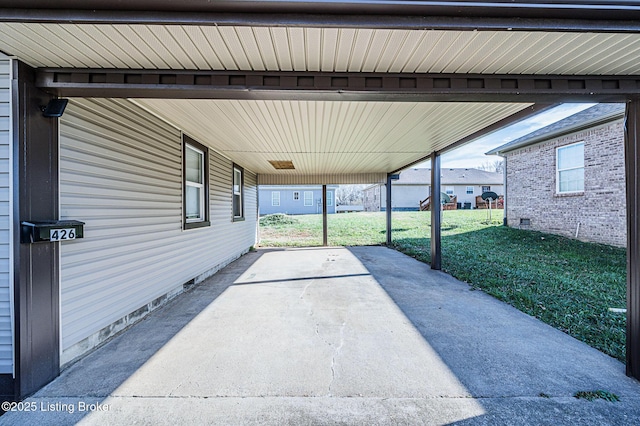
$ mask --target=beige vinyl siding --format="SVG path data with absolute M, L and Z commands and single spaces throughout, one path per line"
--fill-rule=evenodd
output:
M 122 319 L 160 297 L 179 292 L 184 283 L 207 274 L 239 256 L 255 243 L 256 211 L 256 176 L 246 171 L 245 184 L 246 221 L 232 222 L 232 162 L 213 151 L 209 150 L 211 227 L 183 231 L 182 226 L 182 144 L 180 131 L 126 100 L 87 99 L 71 100 L 61 121 L 61 218 L 85 221 L 85 238 L 62 243 L 61 268 L 61 311 L 63 363 L 78 354 L 78 348 L 69 349 L 92 336 L 92 344 L 82 343 L 85 350 L 96 343 L 95 334 L 117 322 L 122 325 Z
M 10 153 L 11 147 L 11 95 L 10 91 L 11 83 L 11 60 L 0 53 L 0 374 L 13 374 L 13 337 L 11 295 L 12 288 L 11 263 L 11 219 L 10 215 L 11 209 L 11 157 Z

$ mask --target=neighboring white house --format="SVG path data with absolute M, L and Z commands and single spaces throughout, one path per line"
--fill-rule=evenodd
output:
M 457 196 L 457 201 L 464 208 L 466 202 L 468 207 L 475 208 L 476 204 L 476 197 L 487 191 L 491 191 L 503 195 L 503 174 L 484 171 L 472 168 L 443 168 L 441 176 L 441 191 L 451 195 Z M 412 211 L 420 209 L 420 202 L 430 196 L 431 168 L 412 168 L 402 171 L 399 175 L 399 180 L 392 180 L 392 210 L 399 211 Z M 367 186 L 364 190 L 364 199 L 365 211 L 386 211 L 386 190 L 384 184 Z
M 520 227 L 553 233 L 582 240 L 620 246 L 626 246 L 626 211 L 624 149 L 624 104 L 599 104 L 487 152 L 503 156 L 506 162 L 506 216 L 508 226 Z

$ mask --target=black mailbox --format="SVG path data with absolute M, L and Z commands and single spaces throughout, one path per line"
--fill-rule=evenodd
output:
M 21 243 L 32 243 L 43 242 L 64 241 L 71 240 L 79 238 L 83 238 L 83 230 L 84 222 L 73 220 L 61 220 L 57 221 L 21 222 Z

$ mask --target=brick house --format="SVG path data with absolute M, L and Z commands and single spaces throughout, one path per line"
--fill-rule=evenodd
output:
M 488 155 L 495 154 L 505 157 L 506 169 L 506 225 L 513 227 L 519 227 L 547 232 L 586 241 L 618 246 L 626 246 L 626 210 L 624 154 L 624 104 L 599 104 L 489 151 Z

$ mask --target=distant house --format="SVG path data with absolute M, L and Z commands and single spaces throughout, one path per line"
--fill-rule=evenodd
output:
M 624 104 L 599 104 L 492 150 L 487 153 L 501 155 L 506 159 L 506 216 L 508 226 L 523 227 L 599 243 L 620 246 L 626 246 L 626 213 L 623 121 Z
M 488 172 L 471 168 L 442 168 L 441 173 L 441 191 L 457 197 L 457 201 L 463 207 L 466 202 L 473 209 L 476 205 L 476 197 L 487 191 L 493 191 L 499 195 L 503 195 L 503 173 Z M 398 180 L 392 181 L 392 211 L 416 211 L 420 209 L 420 201 L 425 199 L 430 195 L 431 169 L 427 168 L 412 168 L 401 172 Z M 364 189 L 364 201 L 365 211 L 386 211 L 386 190 L 384 184 L 375 184 Z
M 318 214 L 322 213 L 322 191 L 321 187 L 315 186 L 311 187 L 307 186 L 271 186 L 261 185 L 258 190 L 259 206 L 260 215 L 279 213 L 283 213 L 292 215 L 307 214 Z M 327 185 L 327 211 L 330 215 L 336 212 L 335 203 L 335 192 L 338 186 L 336 185 Z

